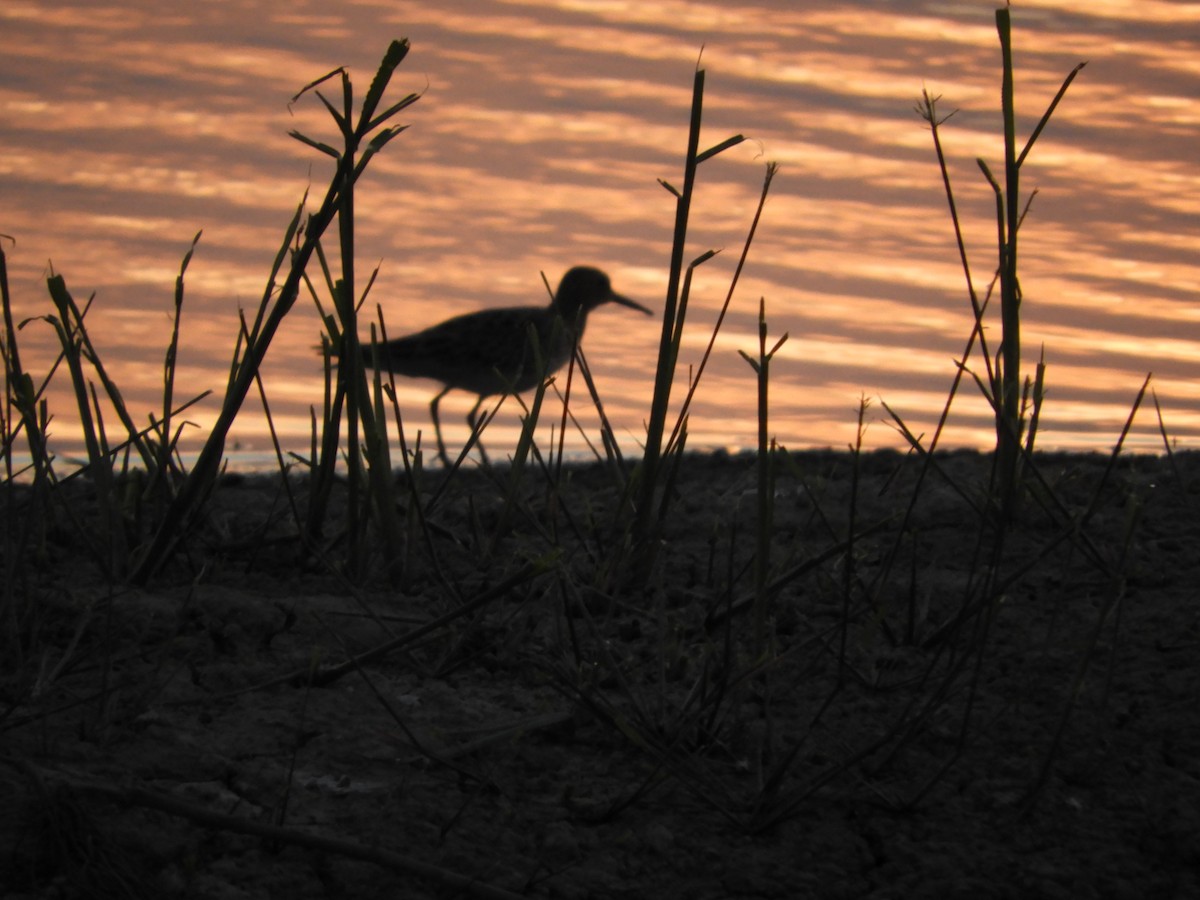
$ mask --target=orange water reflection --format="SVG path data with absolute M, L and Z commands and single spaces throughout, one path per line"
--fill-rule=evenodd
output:
M 690 253 L 722 249 L 698 274 L 678 393 L 704 348 L 755 205 L 766 159 L 782 163 L 750 260 L 689 423 L 692 446 L 742 446 L 755 440 L 753 373 L 736 352 L 756 348 L 758 297 L 765 297 L 771 335 L 791 334 L 772 371 L 772 431 L 789 446 L 848 444 L 860 396 L 871 397 L 869 445 L 897 445 L 879 397 L 922 433 L 935 426 L 971 329 L 971 310 L 928 132 L 912 110 L 923 87 L 943 98 L 944 134 L 978 294 L 985 296 L 994 260 L 994 201 L 974 157 L 999 170 L 997 43 L 990 2 L 878 4 L 864 0 L 809 10 L 781 0 L 731 10 L 721 3 L 468 2 L 454 5 L 350 3 L 331 9 L 278 0 L 170 9 L 149 1 L 59 8 L 17 0 L 0 7 L 0 189 L 17 317 L 45 315 L 48 259 L 81 299 L 98 294 L 88 319 L 102 355 L 142 420 L 158 401 L 174 278 L 194 232 L 205 232 L 188 273 L 180 383 L 191 390 L 222 388 L 241 307 L 254 307 L 286 223 L 305 188 L 328 176 L 328 162 L 287 137 L 289 128 L 328 139 L 330 123 L 310 97 L 288 109 L 294 91 L 340 63 L 351 66 L 361 93 L 389 37 L 409 36 L 414 51 L 399 71 L 394 93 L 425 92 L 405 118 L 413 125 L 375 161 L 358 195 L 360 267 L 382 266 L 366 312 L 381 304 L 392 335 L 477 307 L 542 301 L 541 270 L 553 281 L 577 262 L 604 266 L 624 294 L 661 305 L 674 204 L 655 179 L 678 181 L 693 70 L 701 48 L 708 73 L 705 142 L 744 132 L 750 140 L 701 168 Z M 1036 2 L 1014 9 L 1018 101 L 1024 135 L 1075 63 L 1089 60 L 1026 164 L 1023 188 L 1040 190 L 1023 229 L 1024 340 L 1028 367 L 1045 345 L 1050 389 L 1041 444 L 1089 449 L 1112 442 L 1150 370 L 1171 431 L 1187 447 L 1200 438 L 1198 269 L 1200 178 L 1192 161 L 1200 132 L 1199 10 L 1164 2 Z M 613 309 L 595 315 L 585 344 L 608 412 L 633 450 L 648 408 L 658 325 Z M 301 303 L 281 332 L 263 370 L 275 421 L 290 449 L 306 449 L 310 405 L 321 400 L 321 373 L 311 349 L 321 331 L 312 303 Z M 946 440 L 986 445 L 991 433 L 986 406 L 965 381 Z M 428 429 L 427 402 L 436 386 L 414 381 L 398 394 L 410 427 Z M 35 321 L 22 332 L 23 360 L 34 369 L 53 360 L 50 330 Z M 241 447 L 266 447 L 264 420 L 252 401 L 235 434 Z M 507 403 L 489 440 L 499 448 L 514 437 L 517 405 Z M 1152 415 L 1140 416 L 1133 443 L 1149 450 L 1161 444 Z M 56 433 L 69 445 L 72 415 L 56 393 Z M 212 400 L 188 412 L 201 429 L 217 415 Z M 473 400 L 451 395 L 444 419 L 459 419 Z

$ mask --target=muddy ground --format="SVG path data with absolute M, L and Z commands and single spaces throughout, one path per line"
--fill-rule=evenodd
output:
M 5 559 L 19 620 L 4 623 L 25 655 L 4 662 L 0 733 L 0 895 L 11 898 L 153 897 L 248 898 L 525 896 L 543 898 L 1200 898 L 1200 457 L 1123 458 L 1106 478 L 1106 456 L 1043 456 L 1008 532 L 983 508 L 989 457 L 949 453 L 917 488 L 920 463 L 889 452 L 863 457 L 856 491 L 849 454 L 812 452 L 777 465 L 769 583 L 761 620 L 755 608 L 756 465 L 753 456 L 689 457 L 680 470 L 653 557 L 630 550 L 614 474 L 596 465 L 569 470 L 555 499 L 535 471 L 507 513 L 499 481 L 464 472 L 430 508 L 424 529 L 411 501 L 400 558 L 369 556 L 359 576 L 345 576 L 344 514 L 335 506 L 318 546 L 302 548 L 277 477 L 228 478 L 176 561 L 143 588 L 102 581 L 68 525 L 51 531 L 34 561 Z M 440 478 L 428 472 L 420 498 L 427 505 Z M 306 481 L 296 475 L 290 486 L 303 509 Z

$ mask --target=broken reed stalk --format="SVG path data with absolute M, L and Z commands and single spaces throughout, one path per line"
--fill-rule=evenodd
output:
M 681 430 L 685 424 L 692 401 L 711 357 L 719 334 L 747 259 L 750 248 L 753 242 L 773 179 L 778 170 L 778 164 L 770 161 L 766 166 L 766 171 L 757 206 L 724 301 L 716 320 L 708 343 L 697 367 L 677 416 L 676 425 L 667 445 L 667 453 L 674 451 Z
M 110 577 L 115 574 L 117 551 L 112 542 L 120 531 L 115 520 L 112 483 L 113 475 L 111 463 L 102 449 L 83 371 L 83 338 L 79 335 L 84 331 L 83 316 L 67 288 L 63 276 L 55 274 L 48 278 L 47 283 L 52 300 L 58 312 L 58 317 L 46 317 L 57 333 L 73 388 L 88 459 L 88 468 L 96 486 L 97 516 L 94 533 L 104 536 L 106 546 L 102 552 L 101 565 L 105 574 Z
M 163 492 L 170 487 L 166 475 L 172 465 L 172 459 L 175 443 L 171 437 L 172 414 L 181 320 L 184 296 L 185 274 L 203 232 L 197 232 L 181 263 L 175 285 L 174 308 L 171 336 L 164 359 L 163 378 L 164 382 L 162 415 L 158 445 L 157 464 L 152 473 L 152 480 L 158 480 Z M 164 496 L 162 492 L 155 492 L 160 498 Z
M 4 364 L 5 390 L 3 413 L 2 451 L 5 469 L 3 535 L 3 582 L 0 586 L 0 633 L 3 637 L 1 657 L 17 669 L 26 665 L 31 649 L 21 637 L 20 623 L 28 606 L 19 604 L 18 582 L 23 568 L 13 562 L 36 556 L 46 524 L 45 510 L 49 506 L 53 472 L 46 445 L 45 416 L 39 416 L 37 396 L 32 377 L 22 369 L 13 315 L 7 272 L 7 260 L 3 246 L 4 236 L 0 236 L 0 296 L 4 325 L 3 340 L 0 344 Z M 13 454 L 20 430 L 24 430 L 31 457 L 32 483 L 26 508 L 18 514 Z
M 769 435 L 769 367 L 774 356 L 788 339 L 786 331 L 767 351 L 767 326 L 765 312 L 765 299 L 760 298 L 759 322 L 759 350 L 756 358 L 739 349 L 739 353 L 755 372 L 757 383 L 757 409 L 758 431 L 756 541 L 754 585 L 755 595 L 753 620 L 755 653 L 761 661 L 766 658 L 768 640 L 766 624 L 768 616 L 769 594 L 767 587 L 770 567 L 770 548 L 773 517 L 773 486 L 772 463 L 774 441 Z
M 653 511 L 655 495 L 660 485 L 664 433 L 687 301 L 687 289 L 681 293 L 687 232 L 697 169 L 700 164 L 744 140 L 743 136 L 736 135 L 702 152 L 698 150 L 702 117 L 705 70 L 697 67 L 694 78 L 688 141 L 684 164 L 682 191 L 665 181 L 659 181 L 676 199 L 676 212 L 665 302 L 651 409 L 647 425 L 647 438 L 640 474 L 640 495 L 637 507 L 634 531 L 637 541 L 645 546 L 657 529 L 658 523 Z M 693 262 L 692 268 L 713 255 L 711 251 Z
M 335 158 L 339 163 L 318 210 L 307 217 L 302 238 L 291 259 L 287 275 L 276 297 L 274 284 L 284 255 L 299 232 L 304 203 L 299 206 L 287 228 L 276 263 L 263 294 L 254 326 L 240 356 L 235 360 L 222 407 L 195 464 L 165 514 L 157 534 L 136 565 L 131 581 L 144 584 L 164 563 L 217 480 L 227 435 L 249 391 L 274 335 L 296 302 L 305 270 L 322 236 L 342 207 L 343 192 L 360 176 L 371 157 L 401 131 L 395 126 L 378 130 L 381 125 L 418 98 L 412 94 L 377 115 L 377 110 L 394 71 L 407 54 L 409 42 L 402 40 L 391 43 L 363 102 L 357 123 L 350 131 L 355 148 L 370 140 L 360 160 L 293 132 L 294 137 Z M 298 96 L 342 69 L 336 71 L 303 89 Z M 343 117 L 326 102 L 332 116 L 341 121 Z
M 64 361 L 70 353 L 78 355 L 89 364 L 102 384 L 115 412 L 126 431 L 129 443 L 137 449 L 148 472 L 156 470 L 154 455 L 144 433 L 137 428 L 128 411 L 118 387 L 109 375 L 93 343 L 85 325 L 85 318 L 91 303 L 80 310 L 66 287 L 65 280 L 60 275 L 52 275 L 47 282 L 52 299 L 56 306 L 63 304 L 59 314 L 65 317 L 58 323 L 49 320 L 59 334 L 60 343 L 66 334 L 73 345 L 69 350 L 64 346 L 61 357 Z
M 1015 118 L 1011 26 L 1008 8 L 995 11 L 1002 56 L 1002 108 L 1004 135 L 1005 189 L 1002 194 L 997 184 L 991 182 L 997 194 L 997 225 L 1001 298 L 1002 341 L 1001 345 L 1002 361 L 997 436 L 1002 514 L 1006 522 L 1011 518 L 1017 487 L 1018 450 L 1021 437 L 1020 404 L 1020 291 L 1017 274 L 1019 175 L 1015 145 Z
M 1080 63 L 1068 75 L 1018 156 L 1016 146 L 1016 122 L 1010 10 L 1005 7 L 996 10 L 995 19 L 1001 48 L 1002 70 L 1001 98 L 1004 134 L 1004 185 L 1003 190 L 981 158 L 977 162 L 996 195 L 1002 330 L 1001 364 L 991 393 L 996 412 L 1000 514 L 1003 522 L 1011 524 L 1019 491 L 1022 430 L 1020 312 L 1022 297 L 1018 273 L 1018 238 L 1021 215 L 1019 193 L 1020 168 L 1076 75 L 1087 63 Z
M 975 321 L 968 349 L 977 336 L 986 371 L 986 383 L 974 375 L 991 407 L 995 418 L 998 488 L 1001 521 L 1012 522 L 1020 484 L 1024 410 L 1022 399 L 1020 316 L 1021 294 L 1018 270 L 1018 234 L 1029 205 L 1020 209 L 1020 168 L 1076 75 L 1087 63 L 1080 63 L 1069 73 L 1019 154 L 1016 150 L 1014 71 L 1009 9 L 1003 7 L 994 13 L 1001 47 L 1002 78 L 1001 97 L 1004 138 L 1004 186 L 999 183 L 981 157 L 975 161 L 995 194 L 998 259 L 997 275 L 1000 285 L 1001 315 L 1001 346 L 994 365 L 985 337 L 983 322 L 986 303 L 981 304 L 976 293 L 938 128 L 946 119 L 937 117 L 936 98 L 924 92 L 918 112 L 930 126 Z M 1044 387 L 1044 356 L 1034 384 L 1033 413 L 1029 426 L 1035 429 Z M 939 435 L 949 408 L 948 401 L 938 428 Z M 1033 435 L 1027 436 L 1027 446 L 1031 448 Z
M 5 383 L 4 448 L 8 478 L 13 478 L 11 454 L 20 429 L 24 427 L 32 455 L 33 485 L 19 517 L 16 502 L 8 508 L 6 541 L 11 549 L 34 547 L 35 558 L 40 552 L 50 490 L 83 475 L 90 477 L 96 506 L 63 504 L 66 518 L 109 586 L 125 574 L 143 536 L 157 526 L 157 517 L 173 489 L 167 471 L 177 464 L 173 458 L 179 430 L 172 433 L 171 420 L 201 397 L 174 408 L 175 353 L 178 343 L 178 320 L 168 347 L 164 373 L 167 385 L 162 422 L 151 413 L 149 427 L 138 429 L 87 330 L 86 317 L 91 302 L 80 309 L 61 275 L 52 272 L 46 283 L 55 313 L 39 317 L 51 326 L 59 343 L 59 354 L 38 390 L 21 365 L 4 258 L 0 251 L 0 282 L 3 286 Z M 88 462 L 64 478 L 57 477 L 47 445 L 48 408 L 41 397 L 59 366 L 65 364 L 70 379 Z M 7 568 L 4 590 L 6 614 L 16 615 L 14 584 L 21 567 Z M 110 434 L 103 418 L 105 398 L 125 432 Z M 145 469 L 129 469 L 130 448 L 136 448 Z M 154 514 L 145 518 L 142 506 L 148 499 L 154 503 Z M 176 314 L 182 301 L 182 283 L 177 281 Z M 10 618 L 14 636 L 22 629 Z M 20 560 L 26 550 L 5 557 Z
M 5 388 L 4 409 L 5 429 L 3 445 L 7 479 L 11 482 L 14 475 L 12 468 L 12 451 L 19 431 L 24 429 L 34 471 L 34 487 L 44 484 L 50 474 L 50 462 L 44 431 L 40 426 L 38 411 L 38 399 L 40 392 L 35 390 L 33 379 L 22 367 L 12 309 L 11 297 L 7 273 L 7 258 L 3 248 L 3 236 L 0 236 L 0 304 L 2 308 L 4 324 L 4 341 L 2 346 L 5 370 Z
M 370 381 L 358 334 L 357 314 L 379 271 L 375 269 L 360 300 L 356 294 L 354 182 L 371 157 L 407 126 L 394 126 L 378 132 L 365 146 L 360 159 L 358 153 L 368 132 L 418 99 L 418 95 L 409 95 L 372 122 L 367 121 L 382 93 L 380 74 L 371 85 L 358 125 L 354 125 L 352 83 L 346 70 L 340 68 L 307 86 L 297 97 L 312 89 L 333 117 L 342 140 L 341 151 L 293 131 L 292 137 L 336 159 L 339 171 L 357 173 L 344 181 L 337 208 L 341 276 L 333 280 L 323 253 L 318 255 L 333 302 L 334 316 L 322 314 L 337 352 L 338 362 L 333 404 L 328 404 L 321 461 L 314 460 L 314 495 L 320 498 L 309 516 L 309 537 L 313 538 L 324 524 L 324 512 L 338 456 L 338 435 L 343 404 L 346 412 L 347 510 L 346 565 L 354 577 L 361 577 L 365 570 L 367 528 L 372 519 L 378 523 L 383 542 L 382 555 L 393 566 L 400 560 L 399 533 L 391 481 L 391 465 L 384 410 L 381 372 L 376 364 Z M 336 75 L 340 77 L 343 101 L 341 112 L 314 88 Z M 372 363 L 379 362 L 372 328 Z M 406 43 L 397 54 L 396 65 L 408 51 Z
M 327 508 L 334 481 L 334 474 L 339 453 L 340 425 L 345 396 L 345 389 L 335 389 L 337 379 L 336 353 L 342 342 L 337 316 L 323 310 L 318 293 L 310 276 L 306 272 L 304 282 L 326 328 L 327 335 L 322 335 L 320 348 L 323 362 L 324 384 L 322 414 L 318 421 L 313 411 L 313 435 L 311 459 L 311 485 L 306 527 L 306 531 L 310 539 L 318 538 L 325 525 Z M 334 295 L 335 285 L 322 246 L 318 243 L 315 254 L 330 296 Z

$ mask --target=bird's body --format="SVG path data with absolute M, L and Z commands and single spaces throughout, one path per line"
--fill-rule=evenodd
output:
M 513 307 L 478 311 L 454 317 L 420 332 L 387 342 L 381 348 L 380 358 L 394 374 L 436 380 L 451 389 L 460 389 L 485 397 L 509 391 L 521 393 L 536 385 L 539 378 L 529 335 L 531 326 L 537 338 L 539 352 L 546 356 L 548 346 L 552 351 L 546 365 L 547 373 L 555 371 L 568 359 L 570 344 L 564 323 L 552 344 L 553 321 L 544 309 L 533 307 Z
M 437 407 L 442 397 L 454 388 L 476 394 L 480 398 L 468 417 L 474 431 L 477 412 L 485 397 L 505 393 L 520 393 L 528 390 L 567 363 L 582 336 L 589 311 L 610 301 L 650 314 L 650 310 L 614 292 L 608 276 L 596 268 L 574 267 L 565 274 L 550 305 L 483 310 L 458 316 L 419 332 L 383 343 L 379 348 L 379 366 L 395 374 L 440 381 L 445 387 L 430 403 L 441 459 L 447 460 L 440 432 Z M 536 335 L 536 355 L 530 335 Z

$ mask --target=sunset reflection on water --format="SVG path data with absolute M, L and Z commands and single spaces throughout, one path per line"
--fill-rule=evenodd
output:
M 1000 171 L 999 55 L 991 2 L 841 3 L 808 10 L 780 0 L 730 10 L 719 3 L 475 2 L 457 4 L 237 2 L 165 10 L 155 2 L 58 6 L 14 0 L 0 8 L 0 213 L 18 319 L 49 313 L 44 279 L 52 263 L 81 301 L 97 293 L 88 321 L 97 347 L 141 422 L 157 405 L 178 265 L 196 231 L 204 233 L 188 272 L 179 384 L 192 391 L 223 388 L 241 308 L 255 307 L 285 226 L 304 190 L 328 178 L 329 162 L 286 136 L 290 129 L 330 140 L 332 124 L 311 96 L 287 105 L 300 86 L 344 63 L 363 94 L 389 38 L 409 37 L 413 50 L 393 81 L 392 96 L 424 94 L 404 115 L 411 127 L 374 161 L 357 193 L 359 271 L 382 267 L 364 313 L 381 304 L 392 336 L 477 308 L 544 301 L 540 270 L 554 283 L 573 264 L 601 265 L 622 293 L 659 308 L 665 291 L 674 202 L 655 179 L 679 182 L 694 65 L 706 68 L 705 146 L 740 132 L 749 140 L 701 167 L 689 254 L 723 250 L 698 272 L 678 391 L 703 350 L 748 228 L 768 159 L 782 166 L 691 420 L 691 447 L 746 446 L 755 440 L 753 373 L 736 352 L 756 349 L 758 298 L 765 298 L 770 333 L 791 335 L 772 368 L 772 431 L 786 446 L 842 446 L 853 440 L 858 400 L 870 398 L 868 446 L 899 446 L 880 399 L 926 435 L 935 426 L 971 328 L 970 306 L 928 130 L 912 109 L 926 88 L 952 116 L 942 130 L 978 293 L 984 297 L 995 260 L 994 200 L 974 161 L 980 155 Z M 1200 129 L 1200 8 L 1157 2 L 1036 2 L 1013 7 L 1019 131 L 1026 136 L 1070 69 L 1088 60 L 1025 164 L 1022 189 L 1039 191 L 1022 231 L 1023 342 L 1029 372 L 1044 344 L 1049 372 L 1040 446 L 1090 449 L 1111 446 L 1148 371 L 1172 435 L 1189 447 L 1200 437 L 1198 262 L 1200 179 L 1193 162 Z M 609 307 L 592 316 L 585 347 L 608 411 L 628 449 L 636 448 L 648 409 L 659 326 Z M 285 447 L 306 449 L 310 405 L 320 403 L 319 318 L 304 297 L 272 345 L 263 377 Z M 953 445 L 985 445 L 991 432 L 985 405 L 967 380 L 945 439 Z M 23 362 L 35 372 L 53 362 L 52 331 L 37 321 L 21 331 Z M 410 428 L 428 429 L 429 382 L 403 382 L 398 395 Z M 263 416 L 250 401 L 234 435 L 242 450 L 267 449 Z M 443 405 L 450 443 L 463 440 L 470 396 L 452 393 Z M 1156 422 L 1143 410 L 1132 440 L 1142 450 L 1162 447 Z M 498 451 L 516 437 L 515 403 L 488 434 Z M 55 435 L 69 445 L 72 414 L 54 393 Z M 212 399 L 188 412 L 200 435 L 219 408 Z

